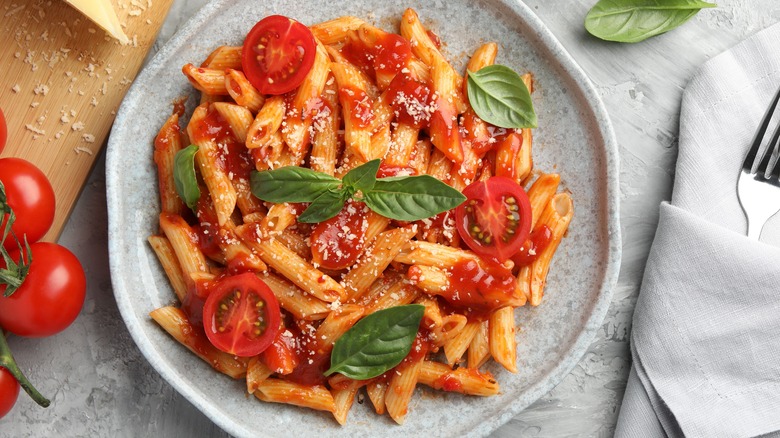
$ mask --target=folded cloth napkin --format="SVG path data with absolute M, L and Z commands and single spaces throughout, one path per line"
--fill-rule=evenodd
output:
M 617 426 L 615 437 L 750 437 L 780 432 L 780 214 L 766 225 L 761 243 L 746 237 L 746 220 L 737 198 L 736 185 L 741 164 L 767 106 L 780 85 L 780 23 L 765 30 L 705 63 L 682 94 L 679 151 L 672 202 L 661 204 L 659 224 L 649 256 L 634 316 L 631 343 L 633 363 Z

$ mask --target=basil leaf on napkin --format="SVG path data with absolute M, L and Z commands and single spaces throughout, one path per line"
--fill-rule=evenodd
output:
M 405 221 L 413 221 L 427 218 L 456 207 L 466 200 L 465 196 L 457 190 L 430 175 L 421 175 L 410 177 L 392 177 L 377 179 L 372 190 L 365 193 L 362 200 L 370 209 L 383 216 L 393 219 Z
M 339 188 L 342 183 L 339 179 L 327 174 L 296 166 L 288 166 L 277 169 L 259 172 L 255 171 L 251 175 L 251 192 L 258 198 L 265 201 L 276 203 L 293 202 L 312 202 L 327 191 Z
M 325 372 L 326 376 L 337 372 L 352 379 L 363 380 L 378 376 L 398 365 L 409 353 L 423 317 L 425 306 L 416 304 L 393 307 L 373 313 L 358 321 L 354 326 L 335 342 L 331 355 L 331 367 Z
M 194 144 L 180 150 L 175 154 L 173 171 L 174 183 L 176 191 L 179 196 L 190 209 L 194 209 L 200 197 L 200 190 L 197 182 L 194 159 L 195 155 L 199 148 Z
M 501 65 L 491 65 L 474 72 L 468 72 L 468 83 L 467 87 L 469 102 L 476 114 L 484 121 L 503 128 L 536 128 L 538 123 L 531 99 L 530 92 L 518 74 L 508 67 Z
M 585 19 L 585 27 L 589 33 L 596 37 L 604 40 L 629 43 L 639 42 L 651 37 L 670 31 L 686 22 L 703 8 L 714 8 L 716 4 L 695 0 L 600 0 L 588 13 Z

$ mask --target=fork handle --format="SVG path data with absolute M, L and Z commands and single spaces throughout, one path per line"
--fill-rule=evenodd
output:
M 754 220 L 748 219 L 747 230 L 747 236 L 755 240 L 759 240 L 763 228 L 766 222 L 770 218 L 765 218 L 762 220 Z

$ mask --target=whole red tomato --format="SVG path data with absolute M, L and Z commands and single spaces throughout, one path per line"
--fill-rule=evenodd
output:
M 51 185 L 43 172 L 29 162 L 18 158 L 1 158 L 0 163 L 0 179 L 5 187 L 7 202 L 16 215 L 16 220 L 11 227 L 21 242 L 25 235 L 29 243 L 38 241 L 49 229 L 53 221 L 55 210 L 55 196 Z M 5 249 L 12 250 L 17 248 L 14 238 L 8 237 L 4 243 Z M 5 217 L 1 226 L 5 228 Z
M 53 335 L 67 328 L 79 314 L 85 298 L 86 280 L 82 266 L 77 258 L 68 249 L 53 243 L 38 242 L 31 245 L 32 259 L 29 274 L 20 287 L 9 297 L 0 296 L 0 326 L 7 330 L 20 336 L 41 337 Z M 20 254 L 16 251 L 11 253 L 11 257 L 18 261 Z M 0 293 L 4 292 L 6 286 L 0 286 Z
M 0 366 L 0 418 L 1 418 L 8 414 L 16 402 L 20 388 L 18 383 L 14 377 L 4 368 Z
M 7 138 L 7 126 L 5 118 L 1 108 L 0 110 L 0 152 L 1 154 L 6 144 Z

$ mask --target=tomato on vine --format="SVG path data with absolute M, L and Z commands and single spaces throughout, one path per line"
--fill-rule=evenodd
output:
M 84 302 L 86 289 L 86 278 L 79 260 L 68 249 L 53 243 L 39 242 L 30 245 L 32 259 L 27 277 L 18 289 L 8 297 L 0 297 L 0 327 L 20 336 L 35 337 L 49 336 L 58 333 L 68 327 L 78 315 Z M 9 254 L 13 260 L 18 260 L 20 255 L 18 250 Z M 0 291 L 4 291 L 7 286 L 0 286 Z
M 19 384 L 11 373 L 4 368 L 0 367 L 0 419 L 11 411 L 18 397 L 19 389 Z
M 11 229 L 21 242 L 26 238 L 29 243 L 35 242 L 42 238 L 52 225 L 55 211 L 55 196 L 52 187 L 45 174 L 31 163 L 25 160 L 17 158 L 1 158 L 0 163 L 0 180 L 4 188 L 4 192 L 0 192 L 0 212 L 5 214 L 0 229 L 4 229 L 12 210 L 16 220 L 12 224 Z M 18 248 L 16 239 L 6 238 L 3 244 L 8 251 Z

